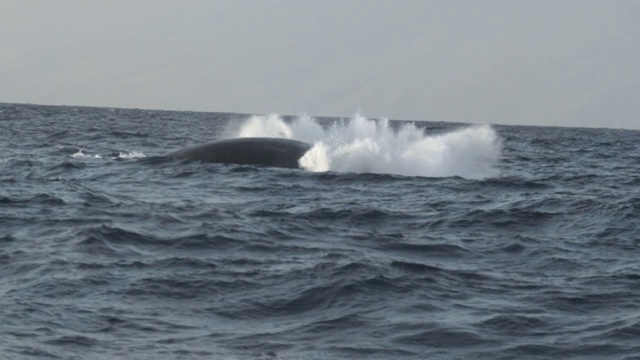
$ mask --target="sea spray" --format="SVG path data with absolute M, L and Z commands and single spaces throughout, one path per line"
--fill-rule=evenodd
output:
M 438 177 L 458 176 L 475 179 L 498 176 L 497 168 L 501 155 L 502 141 L 490 125 L 475 125 L 455 130 L 444 134 L 430 135 L 413 123 L 402 124 L 397 130 L 392 127 L 387 119 L 373 120 L 357 115 L 349 120 L 336 121 L 324 127 L 311 117 L 302 115 L 287 123 L 278 114 L 267 116 L 252 116 L 237 130 L 236 137 L 276 137 L 294 139 L 315 144 L 300 160 L 301 167 L 310 171 L 327 171 L 369 173 L 383 173 L 413 176 Z
M 255 115 L 251 117 L 237 130 L 230 132 L 231 137 L 271 137 L 293 139 L 309 142 L 314 142 L 322 140 L 326 137 L 326 133 L 322 126 L 317 123 L 316 120 L 306 115 L 300 115 L 293 122 L 289 123 L 285 122 L 279 115 L 272 114 L 267 116 L 261 116 Z

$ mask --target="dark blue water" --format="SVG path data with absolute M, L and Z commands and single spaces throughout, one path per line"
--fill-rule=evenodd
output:
M 363 119 L 300 119 L 222 114 L 0 104 L 0 359 L 374 359 L 640 359 L 640 131 L 507 126 L 482 127 L 426 122 L 411 124 Z M 179 161 L 162 156 L 173 150 L 227 136 L 272 135 L 273 131 L 315 143 L 317 151 L 305 170 Z

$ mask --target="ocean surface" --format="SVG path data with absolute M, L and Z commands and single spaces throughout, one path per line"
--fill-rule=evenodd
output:
M 453 124 L 438 122 L 409 122 L 368 119 L 361 115 L 343 119 L 99 108 L 0 104 L 0 359 L 622 359 L 640 359 L 640 131 L 602 129 Z M 221 138 L 251 136 L 287 137 L 315 144 L 300 161 L 302 169 L 194 162 L 165 157 L 171 151 Z

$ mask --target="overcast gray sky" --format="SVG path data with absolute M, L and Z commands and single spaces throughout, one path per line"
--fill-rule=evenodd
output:
M 476 1 L 384 0 L 255 0 L 211 1 L 124 0 L 98 1 L 76 0 L 0 0 L 0 102 L 101 106 L 204 111 L 322 115 L 348 117 L 360 109 L 365 116 L 396 119 L 511 124 L 640 128 L 640 0 Z

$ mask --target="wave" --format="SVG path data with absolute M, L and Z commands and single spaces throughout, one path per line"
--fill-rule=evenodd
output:
M 288 122 L 278 115 L 260 116 L 255 114 L 233 132 L 233 137 L 272 137 L 292 139 L 313 143 L 313 147 L 300 159 L 300 166 L 307 170 L 317 172 L 333 171 L 340 172 L 393 174 L 409 176 L 444 177 L 457 176 L 474 179 L 480 179 L 499 176 L 497 167 L 501 158 L 502 140 L 490 125 L 474 125 L 442 134 L 430 135 L 413 123 L 404 123 L 395 130 L 387 119 L 373 120 L 357 115 L 347 121 L 341 120 L 323 126 L 313 118 L 302 115 Z
M 76 158 L 94 158 L 101 159 L 102 157 L 101 155 L 95 154 L 91 155 L 86 153 L 82 150 L 78 150 L 77 152 L 71 155 L 71 157 Z
M 110 156 L 111 160 L 124 159 L 129 159 L 146 158 L 147 155 L 140 151 L 134 151 L 127 152 L 118 152 L 116 155 L 115 153 Z M 81 149 L 76 152 L 70 155 L 72 157 L 78 159 L 86 159 L 88 158 L 103 159 L 103 156 L 98 154 L 88 154 L 85 150 Z
M 145 158 L 146 156 L 147 155 L 140 151 L 132 151 L 130 152 L 120 152 L 117 157 L 114 157 L 114 159 L 126 159 L 141 158 Z

